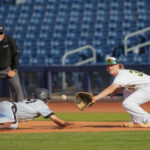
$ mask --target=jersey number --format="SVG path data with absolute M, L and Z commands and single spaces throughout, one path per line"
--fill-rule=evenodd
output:
M 131 70 L 128 72 L 133 73 L 134 73 L 141 77 L 143 76 L 143 73 L 139 72 L 140 71 Z

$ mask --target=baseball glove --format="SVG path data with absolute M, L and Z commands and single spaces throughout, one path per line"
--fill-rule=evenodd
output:
M 93 105 L 94 101 L 93 100 L 93 94 L 92 93 L 84 92 L 79 92 L 75 94 L 75 102 L 78 108 L 82 111 L 88 107 Z

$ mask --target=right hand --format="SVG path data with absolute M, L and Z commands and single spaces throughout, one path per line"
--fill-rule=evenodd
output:
M 85 127 L 81 124 L 72 123 L 68 122 L 65 122 L 65 124 L 64 128 L 78 128 Z
M 63 125 L 63 127 L 68 127 L 73 125 L 74 124 L 66 121 L 65 121 Z
M 12 70 L 9 70 L 7 74 L 8 74 L 8 78 L 9 76 L 10 78 L 15 76 L 16 74 L 16 72 Z

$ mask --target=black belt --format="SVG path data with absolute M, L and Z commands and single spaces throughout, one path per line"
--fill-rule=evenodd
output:
M 4 68 L 0 68 L 0 70 L 4 70 L 8 68 L 6 67 Z

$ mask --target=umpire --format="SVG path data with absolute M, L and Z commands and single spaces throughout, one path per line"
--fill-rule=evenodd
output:
M 17 45 L 15 41 L 9 36 L 5 34 L 4 29 L 4 25 L 0 24 L 0 79 L 2 79 L 8 82 L 11 88 L 11 91 L 13 99 L 15 102 L 22 101 L 24 98 L 23 92 L 21 86 L 18 74 L 17 69 L 19 61 L 19 50 Z

